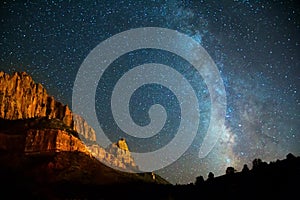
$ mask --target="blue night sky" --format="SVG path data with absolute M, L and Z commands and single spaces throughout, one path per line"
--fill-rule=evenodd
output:
M 193 38 L 208 52 L 219 70 L 225 86 L 227 101 L 227 107 L 224 126 L 215 130 L 222 133 L 213 150 L 203 159 L 198 159 L 198 152 L 209 122 L 211 104 L 208 91 L 202 77 L 183 59 L 169 52 L 152 49 L 144 49 L 131 52 L 120 57 L 105 71 L 98 84 L 96 95 L 96 105 L 89 105 L 96 108 L 97 116 L 103 130 L 112 141 L 125 137 L 131 150 L 135 152 L 153 151 L 165 145 L 172 140 L 180 122 L 180 104 L 172 91 L 162 85 L 148 84 L 141 87 L 133 94 L 130 103 L 130 113 L 136 124 L 143 126 L 149 124 L 148 110 L 152 104 L 162 104 L 168 115 L 165 126 L 158 134 L 147 139 L 136 138 L 128 135 L 116 125 L 110 109 L 110 99 L 113 88 L 123 74 L 138 65 L 155 62 L 170 66 L 185 76 L 196 92 L 199 101 L 200 125 L 195 139 L 187 151 L 174 163 L 156 172 L 173 183 L 185 183 L 194 182 L 196 177 L 200 175 L 206 177 L 211 170 L 216 176 L 224 174 L 227 166 L 233 166 L 239 171 L 245 163 L 251 168 L 253 158 L 260 158 L 267 162 L 285 158 L 289 152 L 300 156 L 300 8 L 296 0 L 286 1 L 279 0 L 267 1 L 236 0 L 220 1 L 179 1 L 175 0 L 163 1 L 107 1 L 44 1 L 37 3 L 30 1 L 1 1 L 0 70 L 11 74 L 16 71 L 25 71 L 32 76 L 35 81 L 42 83 L 49 93 L 63 103 L 72 107 L 72 90 L 77 72 L 86 57 L 99 43 L 116 34 L 126 30 L 143 27 L 160 27 L 176 30 Z M 181 44 L 184 49 L 186 44 Z

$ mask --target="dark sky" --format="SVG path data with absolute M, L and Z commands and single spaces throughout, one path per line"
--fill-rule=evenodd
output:
M 132 96 L 130 103 L 131 116 L 138 125 L 146 125 L 150 122 L 147 113 L 152 104 L 161 104 L 169 115 L 165 125 L 157 136 L 146 139 L 142 139 L 129 136 L 116 125 L 110 109 L 111 91 L 120 77 L 129 70 L 144 63 L 160 63 L 171 66 L 184 75 L 196 91 L 199 101 L 200 127 L 192 144 L 184 154 L 175 162 L 156 172 L 175 184 L 194 182 L 196 176 L 203 175 L 205 178 L 210 170 L 217 175 L 224 174 L 227 166 L 234 166 L 239 171 L 245 162 L 250 168 L 252 160 L 258 157 L 266 161 L 282 159 L 290 152 L 296 155 L 300 155 L 300 25 L 300 8 L 296 1 L 250 1 L 245 0 L 227 1 L 140 1 L 130 0 L 128 1 L 45 1 L 38 3 L 27 1 L 1 1 L 1 9 L 0 70 L 9 73 L 16 71 L 26 71 L 38 82 L 42 83 L 51 95 L 55 96 L 59 101 L 72 106 L 72 92 L 77 73 L 84 60 L 98 44 L 120 32 L 140 27 L 160 27 L 175 30 L 189 36 L 199 43 L 211 57 L 219 70 L 226 90 L 227 104 L 224 127 L 216 127 L 215 131 L 221 133 L 219 140 L 207 157 L 202 159 L 198 158 L 198 151 L 208 126 L 211 104 L 207 88 L 203 82 L 203 78 L 183 59 L 169 52 L 150 49 L 134 51 L 119 58 L 108 68 L 99 82 L 94 105 L 100 125 L 110 139 L 115 140 L 121 136 L 127 138 L 129 148 L 137 152 L 153 151 L 162 147 L 172 140 L 180 122 L 180 103 L 171 90 L 161 85 L 149 84 L 139 88 Z

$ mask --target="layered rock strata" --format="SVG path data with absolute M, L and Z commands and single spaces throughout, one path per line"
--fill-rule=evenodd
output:
M 34 129 L 28 129 L 28 127 L 24 127 L 23 134 L 4 134 L 0 132 L 0 149 L 4 150 L 23 151 L 26 155 L 63 151 L 78 151 L 90 154 L 109 166 L 128 171 L 135 171 L 138 169 L 129 151 L 126 141 L 122 139 L 105 149 L 97 144 L 96 134 L 93 128 L 79 115 L 72 113 L 68 106 L 56 101 L 54 97 L 49 95 L 44 87 L 40 83 L 35 83 L 31 76 L 24 72 L 17 72 L 12 75 L 0 71 L 0 118 L 7 120 L 27 119 L 36 118 L 41 118 L 45 117 L 50 120 L 60 120 L 68 127 L 79 134 L 79 138 L 66 131 L 66 127 L 59 125 L 61 130 L 42 126 Z M 41 124 L 41 121 L 37 120 L 37 123 Z
M 39 117 L 43 117 L 56 118 L 61 120 L 67 125 L 71 127 L 73 126 L 73 117 L 71 111 L 68 106 L 61 103 L 55 100 L 53 96 L 49 96 L 45 88 L 40 84 L 36 84 L 31 77 L 27 73 L 23 72 L 17 72 L 12 75 L 7 74 L 3 72 L 0 72 L 0 117 L 4 119 L 8 119 L 12 120 L 19 119 L 23 119 Z

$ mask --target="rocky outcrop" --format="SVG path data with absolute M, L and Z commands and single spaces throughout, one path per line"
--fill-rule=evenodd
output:
M 45 129 L 41 130 L 35 129 L 29 129 L 22 132 L 14 133 L 4 133 L 0 131 L 0 150 L 8 152 L 21 153 L 26 155 L 30 155 L 39 154 L 39 155 L 57 152 L 65 151 L 69 151 L 73 152 L 75 151 L 82 152 L 86 154 L 90 155 L 89 151 L 79 138 L 76 137 L 66 131 L 62 130 L 54 129 Z
M 118 140 L 116 144 L 119 149 L 120 147 L 120 149 L 125 151 L 129 151 L 128 145 L 127 144 L 125 138 L 121 138 L 119 141 Z
M 61 120 L 68 126 L 72 128 L 80 134 L 82 138 L 86 139 L 86 141 L 96 141 L 96 134 L 93 128 L 89 126 L 85 120 L 81 116 L 71 112 L 70 108 L 66 105 L 64 105 L 60 102 L 56 101 L 54 97 L 49 95 L 44 87 L 40 83 L 35 83 L 31 76 L 30 76 L 25 72 L 16 72 L 12 75 L 2 72 L 0 72 L 0 118 L 12 120 L 19 119 L 24 119 L 40 117 L 47 117 L 50 119 L 56 118 Z
M 92 143 L 96 142 L 96 134 L 94 129 L 90 126 L 89 125 L 80 115 L 73 113 L 74 128 L 73 129 L 79 133 L 80 133 L 80 138 L 86 140 L 84 141 L 88 143 Z
M 124 138 L 121 139 L 115 143 L 111 144 L 108 148 L 105 149 L 97 144 L 96 139 L 96 135 L 95 130 L 91 127 L 89 125 L 81 116 L 73 113 L 74 126 L 74 130 L 78 132 L 80 137 L 84 142 L 87 147 L 93 156 L 108 166 L 110 166 L 121 170 L 132 171 L 137 171 L 138 167 L 135 163 L 133 157 L 132 157 L 127 144 Z
M 105 149 L 97 144 L 95 143 L 96 144 L 87 145 L 87 147 L 93 156 L 108 166 L 113 167 L 120 170 L 124 170 L 134 172 L 138 172 L 138 167 L 135 163 L 133 158 L 129 150 L 126 142 L 125 139 L 120 139 L 119 141 L 110 145 Z M 119 144 L 122 144 L 122 148 L 120 148 Z
M 8 119 L 12 120 L 17 119 L 23 119 L 39 117 L 43 117 L 56 118 L 61 120 L 67 125 L 71 127 L 73 126 L 73 119 L 71 111 L 68 106 L 61 103 L 55 100 L 54 97 L 48 95 L 46 89 L 40 84 L 36 84 L 31 77 L 27 73 L 23 72 L 17 72 L 12 75 L 7 74 L 3 72 L 0 72 L 0 117 L 4 119 Z
M 48 129 L 42 130 L 31 130 L 33 129 L 26 131 L 26 137 L 24 151 L 25 154 L 33 154 L 38 153 L 38 154 L 51 152 L 70 151 L 77 151 L 82 152 L 88 154 L 90 154 L 88 149 L 86 147 L 82 142 L 81 140 L 74 136 L 63 130 Z
M 96 141 L 96 136 L 95 132 L 87 123 L 82 117 L 78 115 L 71 112 L 70 108 L 66 105 L 64 105 L 60 102 L 56 101 L 54 97 L 49 95 L 44 87 L 40 83 L 35 83 L 31 76 L 30 76 L 25 72 L 17 72 L 12 75 L 2 72 L 0 72 L 0 118 L 12 120 L 19 119 L 24 119 L 40 117 L 47 117 L 50 119 L 56 118 L 61 120 L 68 126 L 72 128 L 79 133 L 86 139 L 90 141 Z
M 133 171 L 138 169 L 130 153 L 125 139 L 122 139 L 105 149 L 97 144 L 95 131 L 81 116 L 71 112 L 68 106 L 56 101 L 53 96 L 48 95 L 46 90 L 41 84 L 37 83 L 25 72 L 17 72 L 12 75 L 0 72 L 0 119 L 8 120 L 27 119 L 33 119 L 29 122 L 24 124 L 25 128 L 20 130 L 25 134 L 0 134 L 0 149 L 5 150 L 24 150 L 25 154 L 45 153 L 63 151 L 78 151 L 93 155 L 97 159 L 111 167 L 115 167 L 122 170 L 129 170 Z
M 93 156 L 99 160 L 103 163 L 108 166 L 113 167 L 117 169 L 123 170 L 128 168 L 125 162 L 124 162 L 120 159 L 119 159 L 115 156 L 112 154 L 108 152 L 103 148 L 96 144 L 92 145 L 88 145 L 87 147 Z
M 110 154 L 114 156 L 117 160 L 121 160 L 124 164 L 126 167 L 126 169 L 129 169 L 133 171 L 137 171 L 138 170 L 138 166 L 135 163 L 133 157 L 132 157 L 127 144 L 124 138 L 121 138 L 120 140 L 115 143 L 113 143 L 106 148 L 106 151 Z

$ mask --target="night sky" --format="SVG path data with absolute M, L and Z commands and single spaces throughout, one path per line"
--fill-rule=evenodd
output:
M 260 158 L 267 162 L 285 158 L 288 153 L 300 156 L 300 8 L 295 1 L 249 1 L 245 0 L 227 1 L 138 1 L 131 0 L 127 1 L 49 1 L 41 3 L 18 1 L 1 2 L 0 70 L 9 73 L 16 71 L 25 71 L 31 75 L 36 82 L 42 83 L 49 93 L 58 100 L 72 107 L 72 92 L 77 73 L 84 60 L 99 43 L 118 33 L 135 28 L 148 27 L 158 27 L 171 29 L 190 36 L 202 46 L 212 58 L 220 73 L 226 90 L 227 105 L 224 126 L 214 128 L 221 136 L 211 152 L 203 160 L 198 157 L 199 150 L 210 121 L 211 104 L 209 91 L 201 76 L 182 58 L 169 52 L 155 49 L 140 49 L 121 56 L 104 72 L 97 86 L 95 105 L 87 105 L 96 108 L 97 118 L 103 130 L 113 142 L 122 136 L 126 138 L 130 149 L 134 152 L 146 152 L 161 148 L 172 140 L 180 123 L 180 103 L 170 89 L 158 84 L 147 84 L 137 89 L 131 97 L 129 110 L 134 122 L 142 127 L 149 124 L 148 109 L 155 104 L 161 104 L 168 114 L 165 125 L 157 135 L 146 139 L 130 136 L 119 128 L 114 120 L 110 106 L 112 90 L 122 75 L 137 66 L 148 63 L 160 63 L 171 67 L 186 77 L 193 88 L 199 101 L 200 122 L 196 137 L 186 152 L 174 163 L 156 172 L 173 183 L 187 183 L 194 182 L 196 177 L 200 175 L 207 177 L 208 172 L 213 172 L 217 176 L 225 173 L 226 167 L 233 166 L 239 171 L 245 163 L 251 168 L 253 158 Z M 184 49 L 189 47 L 185 44 L 180 44 Z

